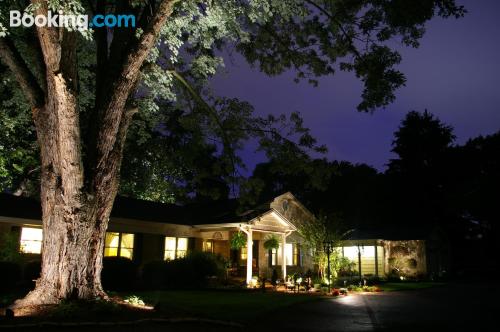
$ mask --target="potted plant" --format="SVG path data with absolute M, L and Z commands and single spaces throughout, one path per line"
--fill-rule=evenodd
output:
M 246 241 L 247 243 L 246 236 L 240 231 L 239 231 L 233 235 L 230 240 L 230 243 L 231 249 L 236 250 L 238 250 L 246 246 Z
M 275 235 L 271 235 L 267 237 L 264 242 L 263 245 L 266 250 L 278 249 L 280 244 L 278 239 Z

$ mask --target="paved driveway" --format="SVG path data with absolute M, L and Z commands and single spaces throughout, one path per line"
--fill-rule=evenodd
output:
M 446 286 L 416 291 L 395 292 L 355 295 L 294 306 L 285 311 L 281 311 L 256 323 L 247 329 L 254 331 L 405 331 L 460 331 L 464 330 L 477 331 L 498 331 L 497 323 L 500 318 L 498 292 L 498 286 L 478 285 L 463 285 L 453 284 Z

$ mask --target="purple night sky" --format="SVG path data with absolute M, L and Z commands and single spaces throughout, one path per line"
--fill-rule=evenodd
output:
M 300 111 L 305 122 L 319 142 L 328 146 L 328 158 L 368 164 L 382 170 L 392 155 L 390 151 L 393 133 L 406 113 L 412 110 L 422 111 L 426 109 L 454 128 L 458 144 L 472 137 L 490 134 L 500 130 L 500 65 L 500 22 L 497 17 L 500 12 L 500 0 L 457 0 L 470 11 L 463 19 L 436 19 L 428 24 L 427 31 L 418 49 L 404 48 L 402 52 L 403 61 L 400 67 L 407 77 L 407 86 L 397 91 L 397 100 L 391 105 L 372 114 L 358 113 L 355 106 L 360 102 L 361 84 L 352 74 L 339 72 L 336 76 L 323 78 L 316 89 L 305 82 L 297 84 L 293 82 L 294 75 L 290 73 L 276 77 L 269 77 L 250 67 L 242 58 L 235 55 L 232 60 L 227 60 L 225 69 L 214 78 L 212 87 L 217 95 L 247 100 L 253 104 L 258 115 L 289 113 L 293 111 Z M 243 155 L 250 172 L 256 164 L 265 160 L 262 154 L 254 154 L 250 147 Z

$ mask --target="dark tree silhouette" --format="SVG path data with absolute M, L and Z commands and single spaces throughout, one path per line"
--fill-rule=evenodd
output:
M 397 154 L 398 158 L 390 160 L 386 173 L 390 183 L 391 199 L 395 212 L 393 218 L 396 222 L 400 221 L 431 224 L 443 217 L 444 192 L 449 178 L 448 174 L 449 168 L 449 157 L 450 149 L 455 138 L 452 128 L 441 121 L 427 111 L 420 113 L 413 111 L 408 113 L 395 135 L 392 151 Z

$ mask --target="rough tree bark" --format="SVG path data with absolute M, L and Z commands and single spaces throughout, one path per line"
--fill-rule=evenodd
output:
M 129 103 L 140 75 L 140 69 L 152 47 L 161 28 L 171 14 L 175 0 L 162 0 L 147 20 L 140 38 L 130 38 L 127 50 L 120 56 L 106 52 L 108 41 L 97 40 L 99 64 L 106 63 L 111 57 L 115 61 L 120 58 L 119 66 L 113 65 L 114 73 L 99 75 L 99 79 L 107 79 L 106 84 L 99 82 L 95 85 L 106 91 L 96 91 L 95 128 L 90 133 L 94 138 L 86 138 L 89 160 L 84 160 L 82 152 L 82 140 L 79 122 L 77 60 L 76 47 L 77 33 L 58 28 L 37 28 L 38 40 L 45 64 L 44 84 L 39 83 L 9 38 L 0 38 L 0 57 L 14 74 L 31 106 L 40 149 L 41 165 L 41 196 L 43 230 L 42 271 L 34 290 L 13 305 L 13 310 L 35 305 L 55 304 L 64 299 L 84 299 L 107 298 L 101 284 L 101 273 L 105 233 L 113 203 L 118 189 L 120 165 L 128 126 L 136 109 Z M 39 0 L 38 14 L 47 13 L 46 1 Z

